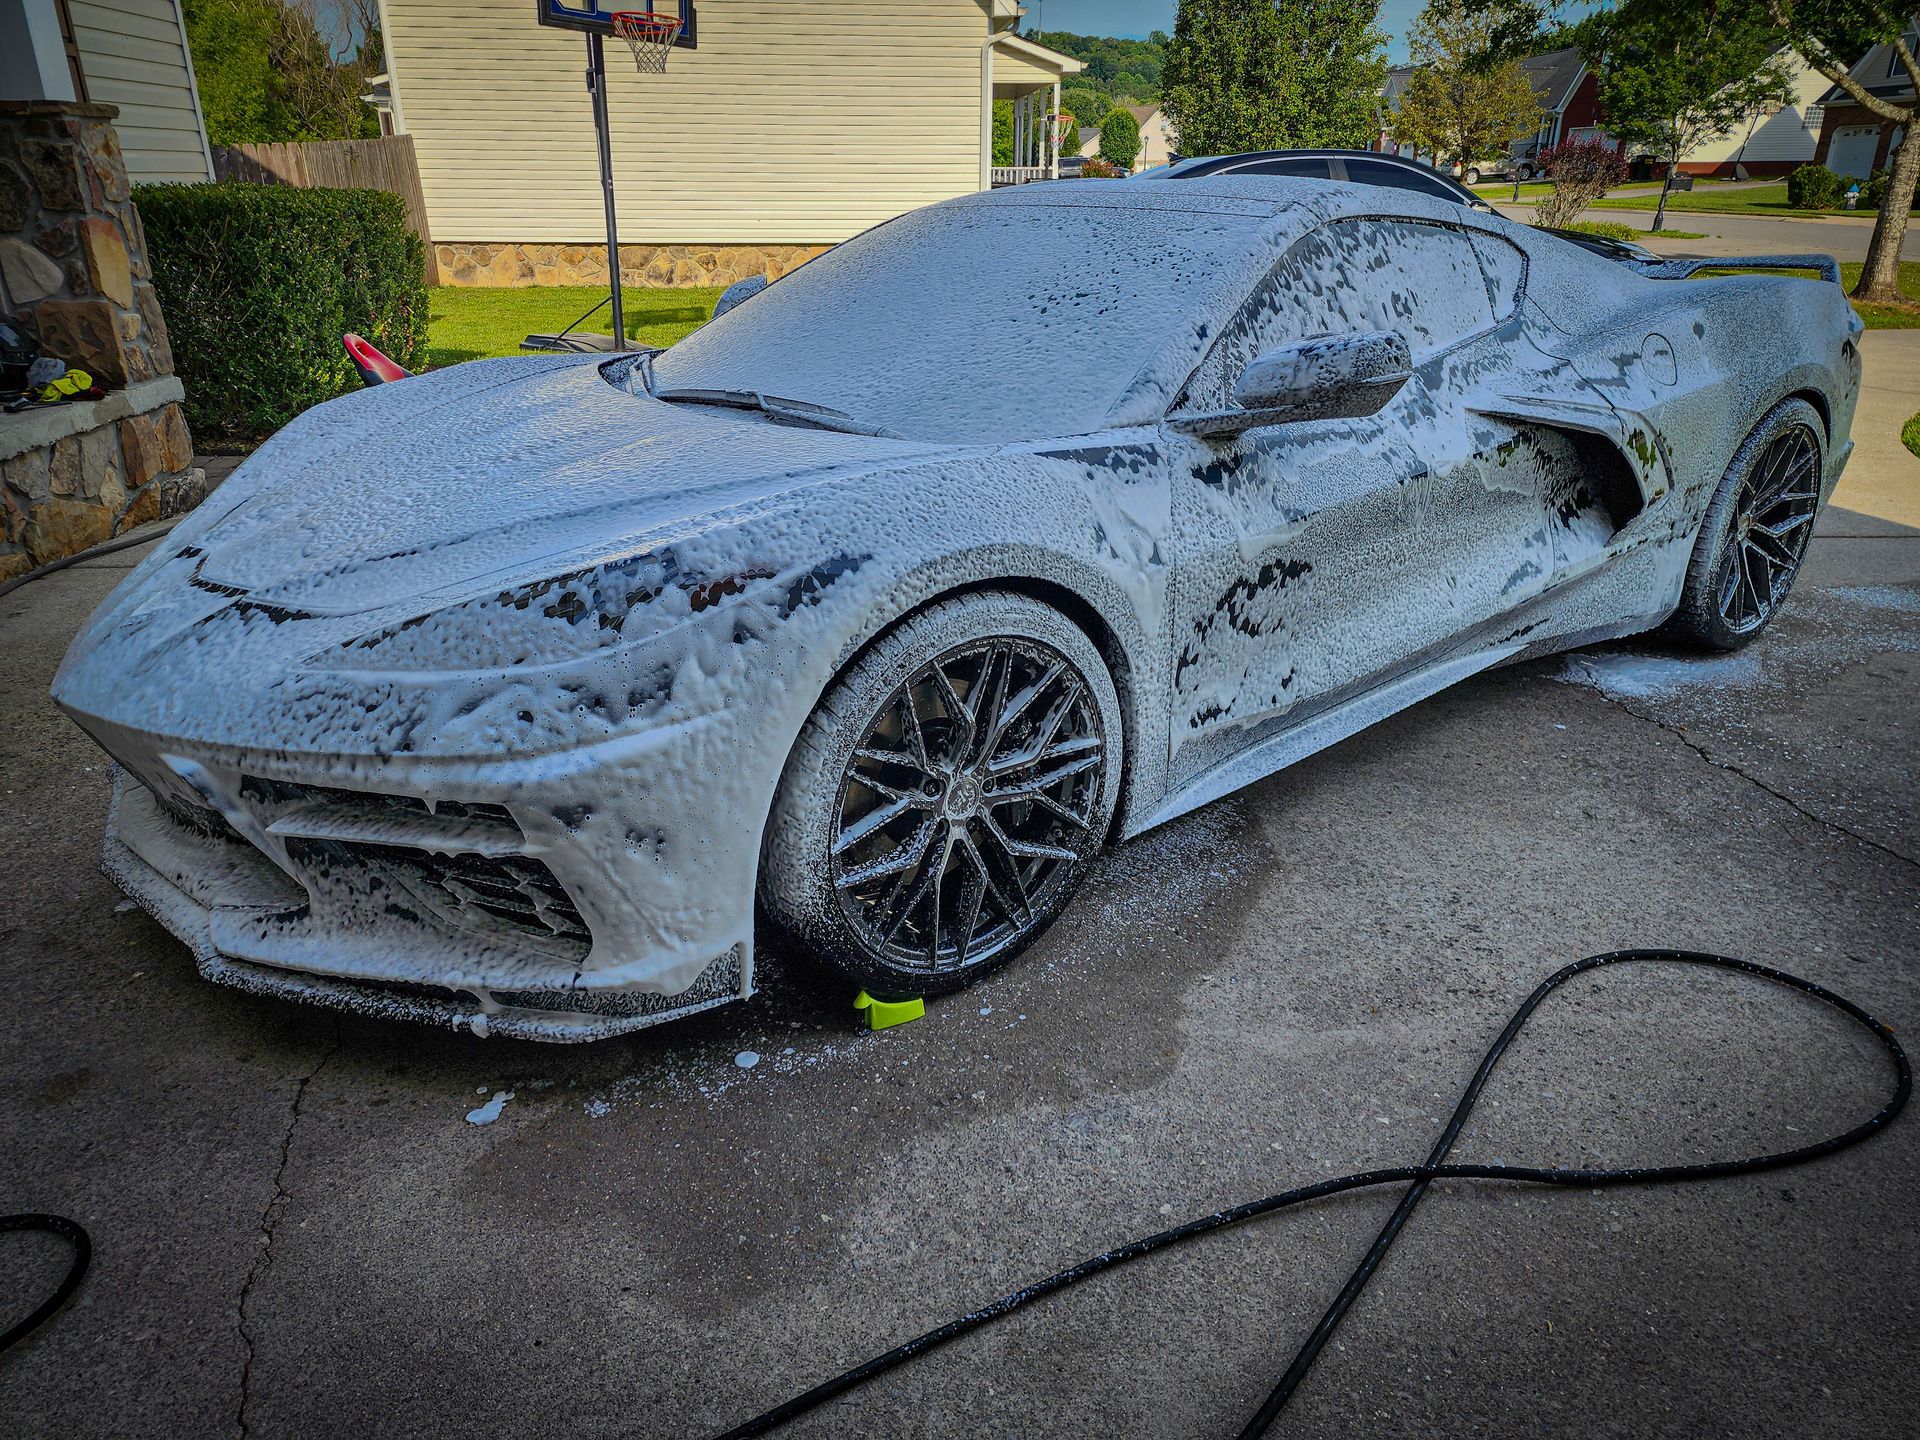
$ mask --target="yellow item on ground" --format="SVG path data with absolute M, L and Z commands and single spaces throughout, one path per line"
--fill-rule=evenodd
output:
M 869 1030 L 880 1030 L 924 1017 L 924 1000 L 919 997 L 897 1000 L 883 1000 L 874 997 L 862 989 L 855 998 L 855 1009 L 866 1011 Z

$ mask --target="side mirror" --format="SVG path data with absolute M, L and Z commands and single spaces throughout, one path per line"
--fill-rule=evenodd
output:
M 1173 416 L 1169 421 L 1177 428 L 1201 435 L 1233 434 L 1256 426 L 1322 419 L 1356 418 L 1376 413 L 1411 377 L 1411 355 L 1403 338 L 1388 332 L 1366 332 L 1352 335 L 1315 337 L 1258 355 L 1242 374 L 1231 392 L 1234 408 L 1223 412 Z
M 711 317 L 717 319 L 766 287 L 769 282 L 764 275 L 753 275 L 738 281 L 727 287 L 717 301 Z

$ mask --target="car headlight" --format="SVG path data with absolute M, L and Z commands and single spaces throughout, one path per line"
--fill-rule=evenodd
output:
M 733 600 L 740 608 L 732 623 L 737 641 L 815 601 L 822 590 L 859 566 L 866 557 L 839 556 L 814 567 L 746 566 L 718 576 L 689 574 L 673 551 L 630 556 L 445 607 L 349 640 L 309 659 L 309 666 L 328 670 L 433 673 L 539 667 L 570 663 L 606 650 L 657 640 Z

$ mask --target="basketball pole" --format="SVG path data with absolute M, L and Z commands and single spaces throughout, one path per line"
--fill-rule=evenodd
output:
M 599 32 L 589 30 L 586 35 L 588 62 L 587 87 L 592 97 L 604 207 L 610 282 L 614 351 L 619 352 L 626 349 L 617 230 L 617 219 L 606 89 L 603 37 Z

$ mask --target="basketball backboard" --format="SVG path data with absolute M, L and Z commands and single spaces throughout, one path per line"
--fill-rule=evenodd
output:
M 669 13 L 678 12 L 682 23 L 674 45 L 679 48 L 697 48 L 697 18 L 695 0 L 536 0 L 538 21 L 544 25 L 606 35 L 612 34 L 611 15 L 617 11 L 652 9 Z

